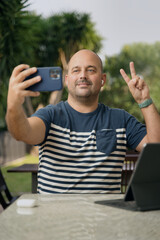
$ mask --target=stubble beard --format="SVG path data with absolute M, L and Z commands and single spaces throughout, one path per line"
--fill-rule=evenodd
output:
M 97 101 L 97 100 L 99 96 L 99 92 L 97 93 L 98 92 L 93 93 L 90 91 L 89 90 L 86 94 L 78 93 L 80 92 L 75 92 L 74 94 L 70 92 L 69 94 L 71 97 L 73 101 L 84 103 L 88 105 L 89 103 L 89 105 L 93 103 L 91 102 Z
M 82 82 L 86 83 L 86 84 L 90 85 L 89 88 L 91 87 L 92 89 L 92 82 L 90 80 L 86 79 L 80 79 L 82 80 L 77 80 L 75 84 L 75 88 L 70 91 L 69 90 L 69 95 L 70 95 L 73 101 L 84 103 L 86 104 L 86 103 L 90 104 L 95 101 L 97 101 L 97 100 L 99 96 L 99 92 L 98 90 L 93 92 L 93 90 L 91 89 L 84 89 L 87 87 L 83 87 L 83 86 L 79 88 L 78 85 L 79 84 Z

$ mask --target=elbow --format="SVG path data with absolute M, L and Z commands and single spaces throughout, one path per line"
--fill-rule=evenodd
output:
M 13 132 L 9 131 L 12 137 L 17 141 L 23 141 L 21 137 Z

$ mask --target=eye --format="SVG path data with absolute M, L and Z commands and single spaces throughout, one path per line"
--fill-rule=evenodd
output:
M 72 72 L 74 73 L 79 72 L 79 69 L 74 69 Z
M 88 72 L 95 72 L 95 70 L 93 69 L 88 69 Z

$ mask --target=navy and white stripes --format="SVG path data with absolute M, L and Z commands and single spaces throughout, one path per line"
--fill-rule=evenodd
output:
M 120 128 L 116 129 L 116 149 L 108 155 L 105 153 L 98 150 L 96 140 L 97 142 L 95 129 L 90 132 L 81 132 L 71 131 L 68 129 L 52 123 L 46 140 L 44 144 L 40 146 L 39 153 L 40 158 L 38 178 L 38 192 L 41 193 L 111 193 L 119 193 L 120 191 L 122 167 L 126 151 L 126 133 L 125 128 Z

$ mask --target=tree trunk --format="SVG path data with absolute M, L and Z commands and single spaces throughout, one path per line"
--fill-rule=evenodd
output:
M 29 115 L 29 116 L 33 114 L 34 112 L 32 104 L 30 97 L 26 97 L 25 102 L 27 111 L 27 115 Z
M 67 63 L 65 54 L 63 50 L 61 49 L 59 49 L 59 53 L 63 68 L 63 74 L 62 79 L 63 77 L 62 81 L 63 79 L 63 87 L 65 83 L 65 76 L 67 72 L 68 65 Z M 59 91 L 55 91 L 50 94 L 49 103 L 50 104 L 56 105 L 57 103 L 61 101 L 63 90 L 63 89 Z

